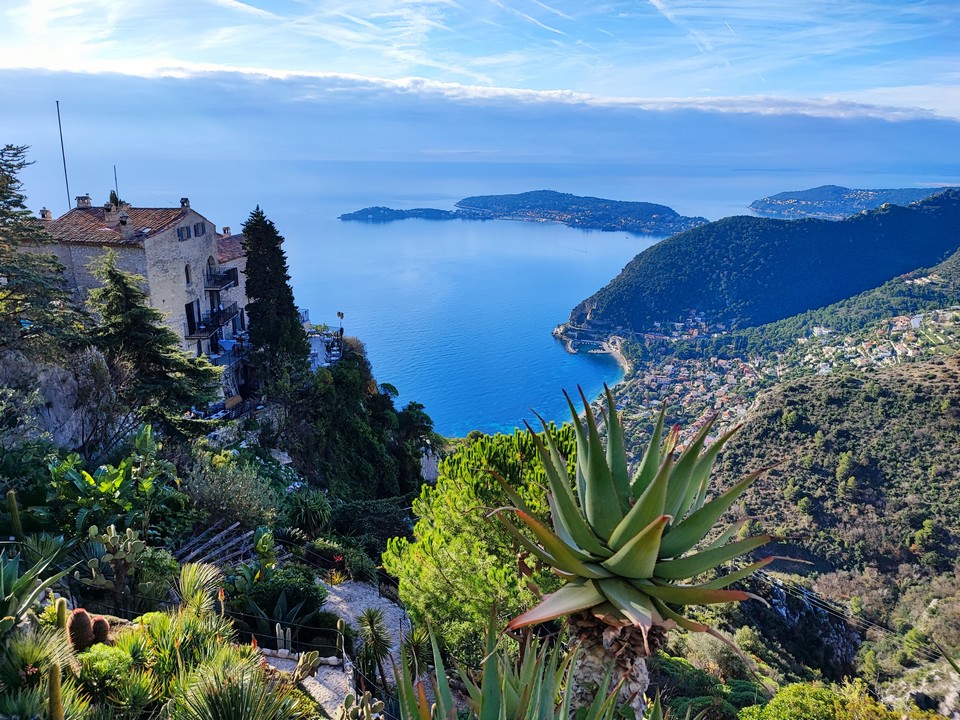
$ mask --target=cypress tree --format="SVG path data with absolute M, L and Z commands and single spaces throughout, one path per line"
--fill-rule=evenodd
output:
M 268 383 L 276 381 L 285 374 L 306 369 L 309 359 L 309 344 L 296 307 L 285 254 L 282 248 L 283 238 L 272 221 L 268 219 L 258 205 L 243 226 L 243 246 L 246 252 L 246 288 L 250 341 L 260 355 Z

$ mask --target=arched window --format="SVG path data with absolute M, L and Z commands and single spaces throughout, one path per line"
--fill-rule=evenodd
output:
M 192 284 L 192 275 L 190 266 L 186 264 L 185 269 L 185 281 L 188 286 Z

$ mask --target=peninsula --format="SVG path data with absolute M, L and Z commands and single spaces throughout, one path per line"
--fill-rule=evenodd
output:
M 370 207 L 339 216 L 341 221 L 384 222 L 413 218 L 436 220 L 493 220 L 500 219 L 536 222 L 558 222 L 572 227 L 595 230 L 668 235 L 698 227 L 708 222 L 706 218 L 682 216 L 670 207 L 653 203 L 622 201 L 580 196 L 547 190 L 540 190 L 517 194 L 467 197 L 456 203 L 453 211 L 428 208 L 401 210 L 382 207 Z
M 861 212 L 878 208 L 887 203 L 895 205 L 909 205 L 941 192 L 945 188 L 857 189 L 834 185 L 825 185 L 805 190 L 784 192 L 757 200 L 748 205 L 750 209 L 764 216 L 781 219 L 791 219 L 812 218 L 832 220 L 840 220 Z

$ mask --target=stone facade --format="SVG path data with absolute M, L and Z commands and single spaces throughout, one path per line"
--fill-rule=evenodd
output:
M 225 367 L 224 390 L 227 395 L 236 395 L 243 381 L 239 350 L 243 347 L 246 326 L 244 310 L 247 303 L 242 272 L 245 262 L 240 237 L 217 233 L 215 224 L 192 208 L 187 198 L 181 199 L 180 208 L 136 208 L 131 205 L 94 207 L 89 196 L 77 197 L 77 206 L 59 218 L 53 219 L 48 211 L 41 211 L 41 221 L 55 243 L 37 249 L 55 254 L 64 266 L 67 279 L 80 302 L 99 283 L 90 270 L 90 263 L 112 249 L 117 255 L 119 268 L 143 276 L 150 305 L 162 312 L 169 328 L 180 338 L 183 350 L 192 354 L 208 356 L 214 363 Z

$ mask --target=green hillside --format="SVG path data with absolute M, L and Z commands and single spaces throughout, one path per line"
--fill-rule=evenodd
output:
M 747 217 L 727 218 L 671 237 L 637 255 L 612 282 L 572 310 L 570 321 L 574 325 L 588 324 L 600 328 L 611 325 L 642 332 L 656 329 L 655 323 L 676 321 L 695 311 L 703 315 L 709 324 L 721 323 L 740 328 L 768 323 L 843 300 L 915 269 L 935 265 L 960 247 L 960 191 L 950 190 L 909 207 L 889 206 L 839 222 L 820 220 L 786 221 Z
M 763 526 L 793 540 L 791 544 L 809 551 L 811 558 L 839 568 L 860 569 L 871 565 L 885 572 L 896 571 L 900 564 L 918 563 L 935 570 L 950 567 L 960 546 L 960 437 L 960 359 L 953 357 L 862 372 L 808 377 L 784 383 L 762 394 L 747 416 L 744 427 L 724 453 L 720 473 L 729 484 L 747 471 L 774 463 L 781 463 L 747 493 L 742 511 L 763 518 Z

